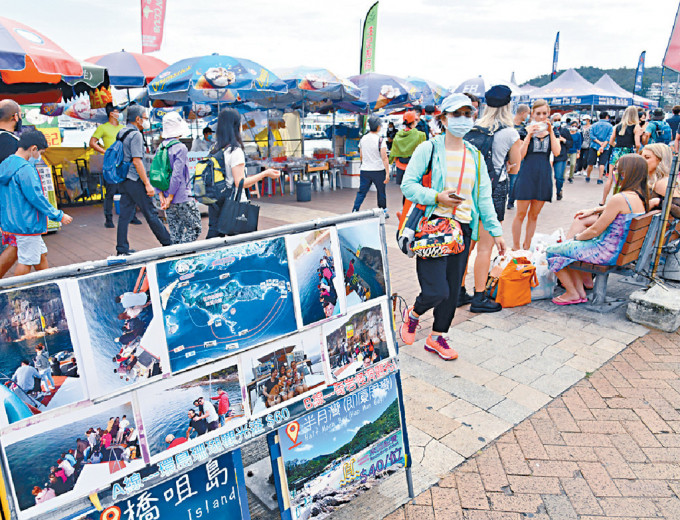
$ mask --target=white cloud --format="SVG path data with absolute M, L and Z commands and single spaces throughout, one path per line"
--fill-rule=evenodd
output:
M 340 419 L 340 421 L 329 431 L 334 432 L 344 430 L 349 423 L 350 422 L 349 418 L 345 417 L 344 417 Z
M 640 3 L 615 0 L 576 0 L 550 4 L 537 0 L 457 0 L 388 0 L 379 5 L 376 56 L 376 71 L 389 74 L 421 76 L 448 86 L 481 74 L 491 78 L 508 79 L 514 70 L 520 83 L 536 75 L 550 72 L 555 33 L 561 30 L 560 68 L 588 65 L 603 67 L 635 67 L 640 52 L 646 48 L 648 65 L 658 65 L 662 60 L 677 8 L 677 0 L 656 0 L 651 5 L 653 16 L 638 24 L 641 11 Z M 283 3 L 272 0 L 220 2 L 216 0 L 194 3 L 169 0 L 162 50 L 154 55 L 169 62 L 192 56 L 215 52 L 249 58 L 270 68 L 304 65 L 325 67 L 346 77 L 359 72 L 360 21 L 374 0 L 357 0 L 308 2 L 299 0 Z M 32 0 L 30 14 L 22 2 L 7 3 L 3 8 L 3 16 L 21 21 L 44 33 L 78 59 L 123 49 L 140 52 L 141 46 L 139 2 L 114 2 L 93 4 L 85 0 L 71 0 L 63 3 L 44 0 Z M 626 28 L 632 28 L 632 37 L 624 35 Z
M 304 452 L 311 451 L 314 447 L 313 445 L 309 444 L 303 444 L 302 446 L 294 448 L 296 452 Z

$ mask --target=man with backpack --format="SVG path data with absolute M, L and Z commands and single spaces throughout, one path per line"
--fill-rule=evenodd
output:
M 177 112 L 169 112 L 163 118 L 162 142 L 157 151 L 150 168 L 150 180 L 152 184 L 159 192 L 159 197 L 161 201 L 161 209 L 165 210 L 171 239 L 174 244 L 187 243 L 197 240 L 202 230 L 200 213 L 197 203 L 191 193 L 191 179 L 187 162 L 188 148 L 177 139 L 189 133 L 189 129 L 187 124 Z
M 19 136 L 17 135 L 20 131 L 22 126 L 21 109 L 16 101 L 9 99 L 3 99 L 0 103 L 0 163 L 16 152 L 18 148 Z M 4 249 L 0 255 L 0 278 L 2 278 L 17 261 L 17 250 L 16 237 L 12 234 L 2 230 L 2 245 Z
M 664 120 L 665 114 L 662 108 L 656 108 L 652 113 L 652 119 L 646 126 L 642 139 L 644 145 L 656 143 L 670 144 L 672 140 L 672 131 L 670 125 Z
M 144 107 L 137 105 L 131 105 L 127 110 L 127 126 L 119 132 L 116 143 L 112 146 L 110 150 L 122 143 L 122 161 L 119 165 L 124 168 L 128 165 L 126 174 L 118 186 L 121 196 L 120 204 L 121 210 L 118 224 L 116 249 L 118 255 L 125 255 L 135 252 L 129 248 L 127 235 L 128 227 L 135 213 L 135 206 L 139 207 L 156 238 L 164 246 L 171 245 L 172 241 L 168 232 L 160 220 L 152 200 L 156 191 L 149 181 L 143 161 L 144 153 L 144 143 L 141 131 L 150 127 L 148 115 Z
M 396 163 L 396 183 L 400 185 L 408 163 L 413 153 L 419 144 L 427 140 L 426 134 L 416 129 L 416 114 L 412 111 L 406 111 L 403 116 L 404 128 L 398 131 L 393 141 L 389 159 L 390 163 Z

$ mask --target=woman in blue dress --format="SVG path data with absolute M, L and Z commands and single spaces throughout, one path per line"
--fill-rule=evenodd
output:
M 515 198 L 517 203 L 517 212 L 512 225 L 513 249 L 518 250 L 522 244 L 522 249 L 528 250 L 536 228 L 538 217 L 544 204 L 551 201 L 553 192 L 552 175 L 552 167 L 550 163 L 550 155 L 559 156 L 561 149 L 561 145 L 549 119 L 550 109 L 547 102 L 543 99 L 537 99 L 532 106 L 532 120 L 526 127 L 527 134 L 520 149 L 522 161 L 514 189 Z M 522 225 L 526 218 L 527 222 L 524 241 L 521 242 Z
M 548 247 L 547 258 L 550 270 L 556 273 L 566 292 L 552 300 L 556 305 L 569 305 L 587 302 L 586 291 L 586 284 L 590 284 L 590 274 L 570 268 L 570 264 L 577 261 L 582 261 L 600 265 L 615 265 L 627 237 L 632 219 L 645 213 L 649 210 L 648 165 L 643 157 L 633 154 L 627 154 L 619 158 L 614 168 L 618 173 L 617 178 L 621 179 L 620 191 L 609 200 L 600 215 L 594 223 L 576 235 L 570 240 Z

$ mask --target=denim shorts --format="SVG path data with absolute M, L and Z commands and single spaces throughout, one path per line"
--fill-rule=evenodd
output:
M 37 265 L 40 263 L 42 255 L 47 253 L 47 248 L 41 235 L 16 235 L 18 263 L 25 265 Z

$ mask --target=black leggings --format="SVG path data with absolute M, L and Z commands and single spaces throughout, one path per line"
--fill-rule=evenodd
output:
M 471 237 L 471 227 L 466 224 L 461 224 L 465 247 L 464 251 L 458 254 L 444 257 L 427 259 L 417 258 L 416 263 L 417 274 L 421 289 L 420 293 L 416 299 L 414 306 L 414 312 L 420 316 L 434 307 L 434 322 L 432 328 L 434 332 L 444 334 L 448 332 L 456 311 L 461 285 L 468 259 Z

